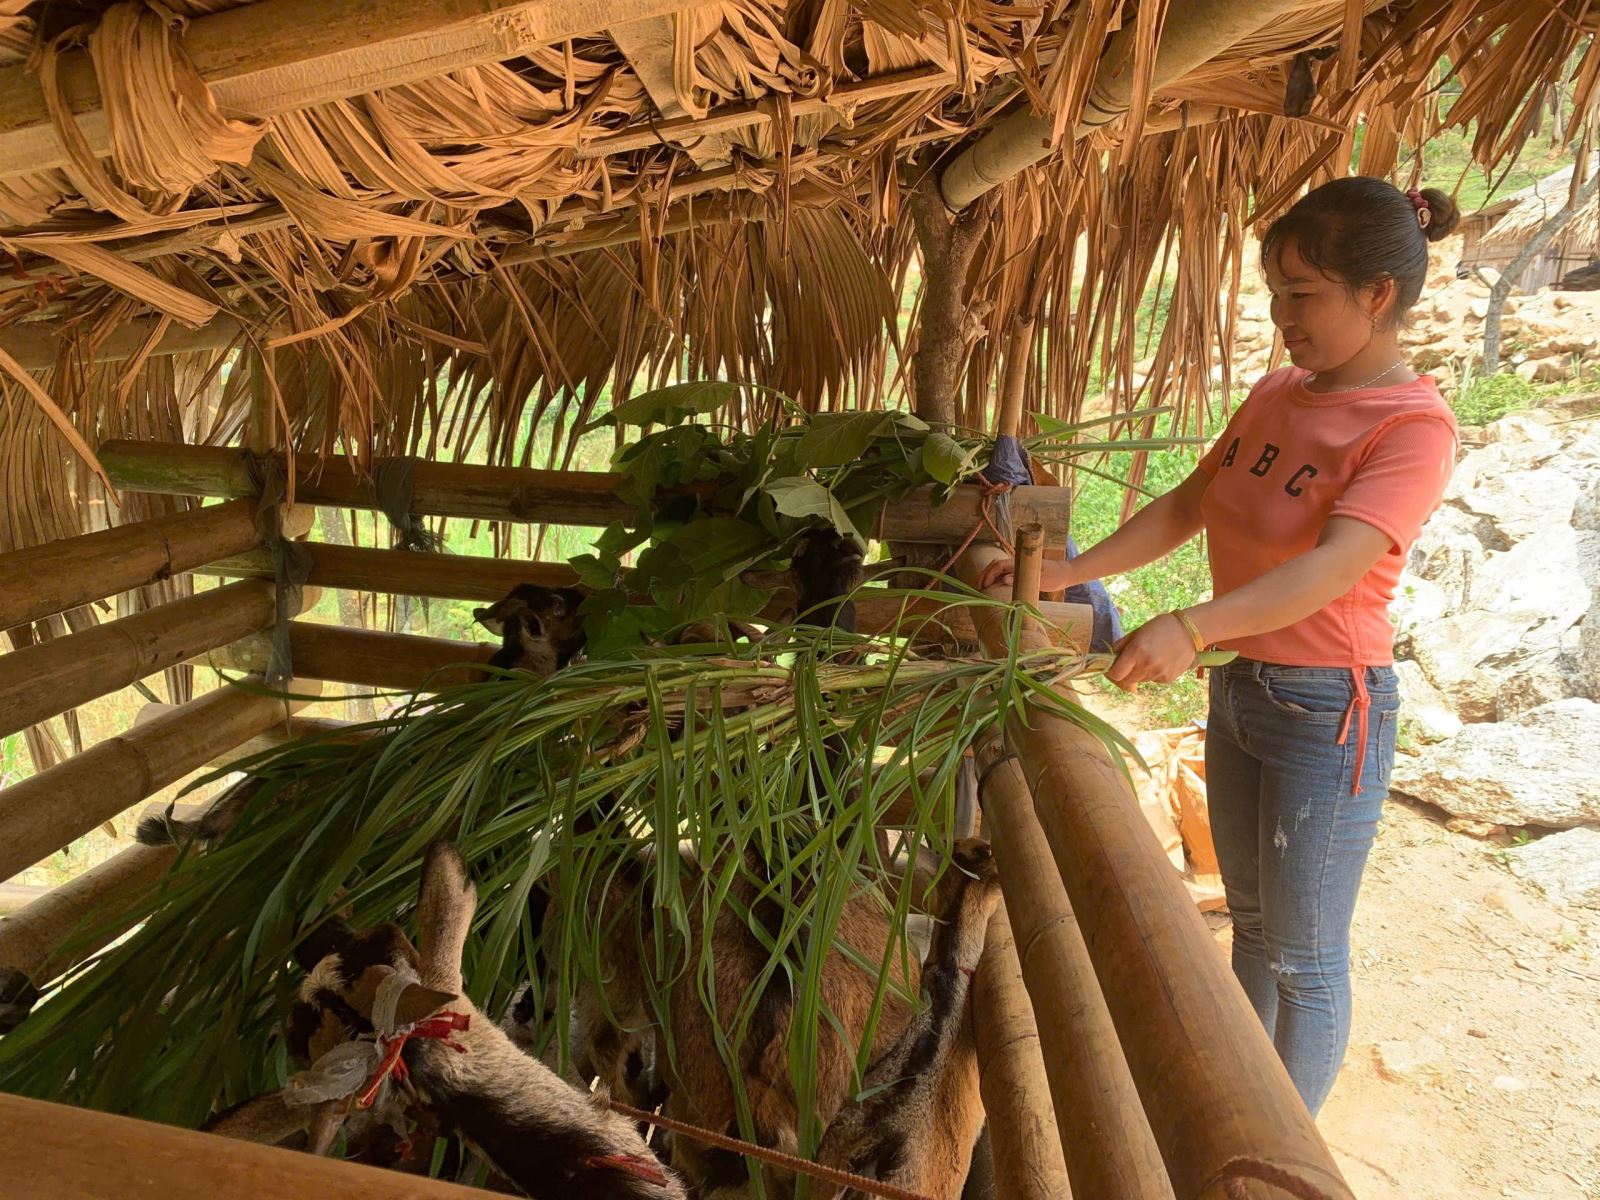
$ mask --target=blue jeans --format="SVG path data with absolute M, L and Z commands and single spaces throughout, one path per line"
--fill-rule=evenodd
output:
M 1388 789 L 1394 755 L 1399 700 L 1397 679 L 1392 667 L 1365 668 L 1364 683 L 1370 701 L 1363 744 L 1351 669 L 1291 667 L 1240 659 L 1211 673 L 1206 758 L 1210 821 L 1233 926 L 1233 968 L 1310 1112 L 1315 1115 L 1332 1087 L 1343 1060 L 1350 1030 L 1349 932 L 1361 878 Z M 1360 792 L 1352 790 L 1360 761 Z

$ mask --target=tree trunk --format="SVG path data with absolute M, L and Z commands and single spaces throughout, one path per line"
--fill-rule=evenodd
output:
M 1479 374 L 1486 379 L 1500 370 L 1501 324 L 1504 307 L 1515 280 L 1538 258 L 1575 215 L 1592 200 L 1600 189 L 1600 170 L 1588 179 L 1576 197 L 1544 221 L 1512 260 L 1502 268 L 1500 276 L 1491 287 L 1488 310 L 1485 316 L 1483 351 Z
M 961 379 L 966 360 L 967 341 L 966 320 L 968 274 L 988 215 L 985 206 L 976 206 L 954 216 L 947 211 L 937 186 L 937 178 L 929 171 L 910 201 L 922 259 L 922 282 L 917 349 L 914 366 L 916 414 L 934 426 L 953 426 L 957 420 Z

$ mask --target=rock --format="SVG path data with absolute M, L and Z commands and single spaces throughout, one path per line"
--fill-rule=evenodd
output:
M 1419 664 L 1409 660 L 1397 660 L 1395 664 L 1402 704 L 1401 711 L 1403 718 L 1409 721 L 1416 740 L 1428 744 L 1444 741 L 1460 732 L 1463 724 L 1441 692 L 1430 683 Z
M 1513 873 L 1532 882 L 1558 903 L 1585 906 L 1600 907 L 1600 828 L 1575 828 L 1509 848 L 1505 857 Z
M 1379 1042 L 1374 1046 L 1377 1070 L 1380 1076 L 1392 1082 L 1401 1082 L 1416 1078 L 1435 1077 L 1446 1073 L 1448 1069 L 1444 1048 L 1436 1039 L 1425 1035 L 1412 1041 L 1392 1040 Z
M 1587 392 L 1547 399 L 1543 405 L 1544 410 L 1555 415 L 1560 419 L 1572 419 L 1587 416 L 1600 415 L 1600 392 Z
M 1515 721 L 1469 725 L 1448 741 L 1424 748 L 1418 757 L 1397 760 L 1392 779 L 1393 790 L 1436 804 L 1453 815 L 1508 825 L 1539 825 L 1561 829 L 1600 821 L 1600 774 L 1593 769 L 1596 746 L 1600 746 L 1600 705 L 1588 699 L 1566 699 L 1523 713 Z
M 1596 597 L 1578 630 L 1577 644 L 1573 656 L 1573 664 L 1569 673 L 1579 691 L 1591 699 L 1600 700 L 1600 595 Z
M 1486 517 L 1505 537 L 1514 542 L 1545 526 L 1569 524 L 1579 493 L 1577 482 L 1557 471 L 1525 469 L 1496 474 L 1481 475 L 1470 488 L 1463 491 L 1456 503 L 1470 513 Z M 1492 446 L 1481 453 L 1497 448 Z
M 1480 321 L 1485 319 L 1489 310 L 1489 301 L 1486 297 L 1472 300 L 1468 305 L 1467 309 L 1471 316 Z
M 1557 382 L 1571 378 L 1573 374 L 1573 365 L 1569 359 L 1562 357 L 1544 357 L 1525 361 L 1516 367 L 1515 373 L 1525 381 L 1539 383 Z
M 1528 1085 L 1519 1078 L 1508 1075 L 1501 1075 L 1493 1077 L 1492 1086 L 1502 1091 L 1517 1092 L 1526 1090 Z
M 1559 652 L 1548 652 L 1514 665 L 1500 684 L 1496 694 L 1496 712 L 1498 721 L 1509 721 L 1524 713 L 1559 700 L 1588 695 Z
M 1449 609 L 1449 603 L 1443 588 L 1432 580 L 1406 572 L 1398 582 L 1390 609 L 1390 616 L 1398 634 L 1406 635 L 1418 627 L 1444 617 Z
M 1468 609 L 1414 631 L 1407 642 L 1410 653 L 1461 720 L 1470 723 L 1496 720 L 1499 714 L 1500 671 L 1536 655 L 1559 650 L 1561 629 L 1534 612 L 1508 612 Z
M 1452 817 L 1443 822 L 1445 829 L 1450 832 L 1463 834 L 1480 839 L 1490 839 L 1504 834 L 1506 828 L 1501 824 L 1471 820 L 1466 818 Z
M 1463 608 L 1471 594 L 1475 576 L 1488 557 L 1488 551 L 1479 534 L 1480 521 L 1453 505 L 1447 505 L 1434 514 L 1412 546 L 1408 559 L 1407 573 L 1437 585 L 1444 595 L 1448 611 Z M 1490 522 L 1480 522 L 1497 535 Z
M 1548 423 L 1548 418 L 1540 419 L 1539 415 L 1527 412 L 1517 412 L 1506 415 L 1487 426 L 1483 434 L 1486 441 L 1512 445 L 1533 442 L 1554 442 L 1559 439 Z
M 1575 503 L 1571 517 L 1572 526 L 1581 531 L 1600 531 L 1600 476 L 1596 476 L 1583 486 Z
M 1589 608 L 1600 565 L 1600 533 L 1575 530 L 1569 523 L 1536 529 L 1505 552 L 1491 555 L 1475 573 L 1470 600 L 1472 607 L 1500 611 L 1526 611 L 1563 622 L 1563 628 L 1579 620 Z

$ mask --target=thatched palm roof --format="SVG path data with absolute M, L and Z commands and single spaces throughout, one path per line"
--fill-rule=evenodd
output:
M 1041 359 L 1030 406 L 1070 416 L 1102 374 L 1121 405 L 1167 398 L 1193 411 L 1213 394 L 1248 225 L 1348 162 L 1358 121 L 1366 123 L 1358 168 L 1383 175 L 1439 121 L 1432 99 L 1442 57 L 1455 64 L 1463 89 L 1448 122 L 1477 121 L 1476 155 L 1486 166 L 1517 150 L 1535 127 L 1544 90 L 1578 52 L 1572 135 L 1582 132 L 1600 74 L 1592 39 L 1600 11 L 1585 0 L 1529 5 L 1520 0 L 1178 0 L 955 3 L 951 0 L 632 0 L 628 3 L 390 0 L 348 8 L 302 0 L 170 0 L 165 6 L 1 2 L 0 129 L 0 327 L 1 477 L 36 499 L 6 507 L 0 546 L 24 544 L 80 526 L 97 488 L 72 465 L 66 420 L 86 444 L 128 433 L 224 442 L 240 436 L 252 403 L 277 426 L 255 431 L 306 450 L 461 455 L 476 442 L 494 462 L 526 460 L 532 425 L 555 414 L 557 457 L 605 391 L 680 374 L 760 379 L 814 406 L 869 405 L 911 387 L 917 323 L 904 321 L 918 264 L 917 197 L 926 240 L 946 218 L 930 200 L 940 173 L 1015 110 L 1035 110 L 1067 146 L 983 197 L 955 354 L 970 380 L 956 416 L 982 425 L 1006 330 L 1028 318 Z M 1146 398 L 1133 396 L 1134 316 L 1147 284 L 1159 275 L 1171 291 Z M 1164 76 L 1161 47 L 1185 45 L 1182 73 Z M 241 347 L 268 370 L 226 370 Z M 1132 110 L 1124 119 L 1104 111 L 1113 92 Z
M 1576 192 L 1593 172 L 1600 169 L 1600 156 L 1591 156 L 1585 174 L 1575 181 L 1576 164 L 1561 169 L 1506 198 L 1506 212 L 1479 242 L 1480 252 L 1494 251 L 1508 253 L 1515 250 L 1547 221 L 1565 208 Z M 1568 225 L 1588 234 L 1591 244 L 1598 240 L 1595 235 L 1600 231 L 1600 203 L 1592 198 L 1570 215 Z

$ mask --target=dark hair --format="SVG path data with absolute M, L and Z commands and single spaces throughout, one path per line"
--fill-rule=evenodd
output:
M 1453 198 L 1430 187 L 1412 195 L 1379 178 L 1358 176 L 1336 179 L 1309 192 L 1268 228 L 1261 245 L 1264 264 L 1290 241 L 1309 265 L 1344 282 L 1353 291 L 1392 277 L 1398 286 L 1393 318 L 1399 321 L 1417 301 L 1428 270 L 1428 244 L 1448 236 L 1459 224 L 1460 211 Z

